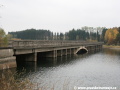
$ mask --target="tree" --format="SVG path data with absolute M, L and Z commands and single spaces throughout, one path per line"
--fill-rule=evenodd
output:
M 105 39 L 105 34 L 108 29 L 104 28 L 102 31 L 101 37 L 101 41 L 105 41 L 105 40 L 104 37 Z
M 79 40 L 79 36 L 77 34 L 76 39 L 77 40 Z
M 100 36 L 98 30 L 97 33 L 97 41 L 100 41 Z
M 36 40 L 51 40 L 53 37 L 53 33 L 51 31 L 47 30 L 39 29 L 38 30 L 31 28 L 33 29 L 29 29 L 15 32 L 9 32 L 9 35 L 10 33 L 13 37 L 14 38 L 24 39 L 23 40 L 25 39 Z
M 105 34 L 105 40 L 107 44 L 112 44 L 113 40 L 113 33 L 112 29 L 108 29 Z
M 60 36 L 58 32 L 57 35 L 57 40 L 60 40 Z
M 119 46 L 120 44 L 120 33 L 118 33 L 116 37 L 116 41 Z
M 62 33 L 60 33 L 60 40 L 63 40 L 64 38 L 64 34 Z
M 8 40 L 8 39 L 3 29 L 1 27 L 0 30 L 0 45 L 1 47 L 6 46 L 7 46 Z
M 111 28 L 113 29 L 108 29 L 105 34 L 105 42 L 108 44 L 116 44 L 116 41 L 117 35 L 119 32 L 118 33 L 118 28 Z
M 14 37 L 10 34 L 7 34 L 6 36 L 8 40 L 10 40 Z

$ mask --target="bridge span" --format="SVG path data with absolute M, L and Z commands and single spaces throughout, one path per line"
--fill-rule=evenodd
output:
M 49 41 L 35 40 L 22 40 L 18 41 L 13 41 L 12 44 L 14 55 L 15 57 L 16 55 L 16 59 L 27 61 L 37 61 L 37 58 L 40 57 L 50 57 L 54 58 L 56 57 L 68 55 L 75 54 L 81 54 L 87 52 L 94 51 L 98 51 L 102 49 L 102 44 L 104 43 L 100 42 L 94 42 L 78 41 L 51 41 L 53 40 Z
M 20 40 L 18 41 L 11 41 L 11 43 L 9 43 L 9 47 L 0 47 L 0 69 L 5 69 L 15 67 L 17 66 L 16 62 L 32 61 L 36 62 L 38 60 L 42 57 L 47 57 L 54 58 L 68 55 L 77 54 L 82 54 L 88 52 L 100 51 L 102 48 L 103 43 L 101 42 L 94 42 L 78 41 L 55 41 L 51 40 L 47 41 L 41 40 Z

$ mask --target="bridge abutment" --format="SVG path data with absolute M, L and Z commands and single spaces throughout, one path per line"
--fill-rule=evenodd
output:
M 0 70 L 3 69 L 7 69 L 17 67 L 16 61 L 16 57 L 12 55 L 14 54 L 13 49 L 0 49 Z

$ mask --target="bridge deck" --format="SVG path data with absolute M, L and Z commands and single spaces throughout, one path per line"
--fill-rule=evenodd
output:
M 80 46 L 85 45 L 83 46 L 87 45 L 85 46 L 90 45 L 88 46 L 93 45 L 101 45 L 104 43 L 102 42 L 93 42 L 79 41 L 54 41 L 50 40 L 52 41 L 48 41 L 34 40 L 36 41 L 32 40 L 34 41 L 26 40 L 22 40 L 20 41 L 13 41 L 11 46 L 14 48 L 20 49 L 21 48 L 25 48 L 23 49 L 28 48 L 42 48 L 51 47 L 49 48 L 56 47 L 65 47 L 76 46 Z

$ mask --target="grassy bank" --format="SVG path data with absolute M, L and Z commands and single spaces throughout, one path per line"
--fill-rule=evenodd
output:
M 120 46 L 110 45 L 103 45 L 103 48 L 115 49 L 120 49 Z
M 34 89 L 36 86 L 31 82 L 30 81 L 28 78 L 22 79 L 18 79 L 18 77 L 23 73 L 19 74 L 16 72 L 17 73 L 13 73 L 9 70 L 6 72 L 1 74 L 0 79 L 0 90 L 34 90 Z
M 42 82 L 36 83 L 31 82 L 29 78 L 25 77 L 24 76 L 25 71 L 24 71 L 21 73 L 16 73 L 18 72 L 13 73 L 9 70 L 6 71 L 0 74 L 0 90 L 57 90 L 55 89 L 59 86 L 57 84 L 59 81 L 52 84 L 50 83 L 45 83 L 41 81 Z M 69 80 L 65 79 L 64 83 L 60 86 L 63 86 L 59 89 L 62 90 L 73 90 L 73 87 L 70 87 L 69 84 L 70 84 Z M 23 76 L 23 78 L 20 77 Z M 43 83 L 45 84 L 42 84 Z

